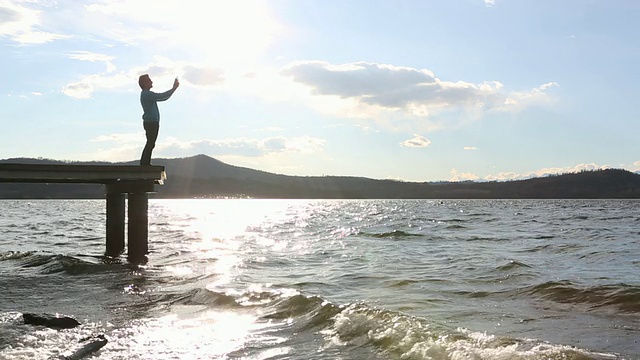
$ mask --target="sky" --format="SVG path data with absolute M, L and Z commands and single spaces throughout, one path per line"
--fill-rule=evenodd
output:
M 408 181 L 503 181 L 552 174 L 609 168 L 640 171 L 640 41 L 640 2 L 635 0 L 263 0 L 156 0 L 152 2 L 140 0 L 0 0 L 0 159 L 31 157 L 73 161 L 130 161 L 139 159 L 145 140 L 137 79 L 142 73 L 151 75 L 156 93 L 168 90 L 177 76 L 181 85 L 169 100 L 160 103 L 160 133 L 153 158 L 176 158 L 205 154 L 229 164 L 281 174 L 308 176 L 351 176 Z

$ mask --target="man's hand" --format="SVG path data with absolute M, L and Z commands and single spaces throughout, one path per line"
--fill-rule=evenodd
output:
M 179 85 L 179 81 L 177 77 L 176 77 L 174 81 L 173 88 L 174 89 L 178 88 L 180 84 Z

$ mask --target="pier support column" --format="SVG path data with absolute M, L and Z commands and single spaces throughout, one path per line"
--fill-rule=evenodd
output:
M 125 243 L 125 193 L 113 192 L 107 185 L 106 206 L 106 250 L 105 254 L 108 256 L 117 257 L 124 251 Z
M 148 193 L 144 192 L 128 193 L 128 257 L 130 261 L 136 262 L 145 260 L 145 257 L 148 252 Z

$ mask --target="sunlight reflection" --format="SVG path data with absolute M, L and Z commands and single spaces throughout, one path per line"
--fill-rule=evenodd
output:
M 294 223 L 299 230 L 308 226 L 308 220 L 313 213 L 307 207 L 308 201 L 292 202 L 288 200 L 267 200 L 261 201 L 251 200 L 180 200 L 172 201 L 170 206 L 172 212 L 191 216 L 185 230 L 206 242 L 212 241 L 216 243 L 202 244 L 203 250 L 215 248 L 235 250 L 239 246 L 233 240 L 251 233 L 262 232 L 284 223 Z M 251 206 L 246 205 L 251 201 Z
M 234 274 L 232 270 L 237 267 L 242 263 L 242 259 L 238 256 L 234 255 L 226 255 L 228 256 L 219 257 L 217 261 L 209 268 L 207 272 L 217 275 L 216 280 L 211 282 L 211 286 L 214 288 L 230 283 L 234 279 Z
M 184 266 L 168 266 L 164 269 L 169 272 L 176 276 L 183 276 L 190 275 L 194 272 L 193 271 L 190 267 Z
M 287 248 L 289 242 L 286 240 L 275 240 L 270 238 L 259 236 L 258 236 L 255 241 L 257 245 L 263 246 L 264 247 L 268 247 L 274 250 L 275 251 L 281 251 Z
M 192 263 L 171 265 L 166 268 L 173 276 L 186 277 L 195 274 L 215 275 L 210 285 L 213 288 L 222 288 L 233 281 L 240 273 L 247 262 L 264 262 L 269 260 L 268 252 L 283 253 L 290 251 L 297 253 L 305 252 L 311 246 L 305 237 L 309 235 L 310 222 L 322 206 L 307 200 L 261 200 L 227 199 L 214 200 L 208 199 L 183 199 L 179 200 L 162 200 L 162 217 L 169 217 L 183 220 L 172 224 L 175 230 L 191 240 L 181 244 L 186 251 L 194 256 L 197 261 Z
M 210 311 L 193 313 L 195 307 L 173 308 L 174 313 L 128 329 L 128 333 L 118 337 L 121 349 L 126 349 L 129 356 L 141 355 L 145 358 L 162 359 L 175 358 L 176 355 L 180 354 L 189 358 L 213 358 L 226 355 L 241 348 L 254 337 L 253 333 L 263 329 L 267 324 L 259 324 L 255 315 L 225 311 Z

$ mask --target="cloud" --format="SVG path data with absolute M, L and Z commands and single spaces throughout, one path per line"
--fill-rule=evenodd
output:
M 121 74 L 109 75 L 111 76 L 95 75 L 87 76 L 80 81 L 71 83 L 67 85 L 63 88 L 62 93 L 73 98 L 80 99 L 88 99 L 92 97 L 92 95 L 96 88 L 105 89 L 114 89 L 126 87 L 130 87 L 137 79 L 130 75 L 119 73 Z
M 587 171 L 602 170 L 612 168 L 608 165 L 598 165 L 594 163 L 588 163 L 584 164 L 580 164 L 569 167 L 558 167 L 544 168 L 528 173 L 522 173 L 504 172 L 496 174 L 492 174 L 485 177 L 486 180 L 493 181 L 503 181 L 523 179 L 538 177 L 543 177 L 551 175 L 574 173 L 582 171 Z
M 145 139 L 144 138 L 144 132 L 138 132 L 134 133 L 120 133 L 105 135 L 101 135 L 91 140 L 93 142 L 102 142 L 123 143 L 133 143 L 131 144 L 139 143 L 141 138 Z
M 115 71 L 116 69 L 112 62 L 115 58 L 115 57 L 108 55 L 91 52 L 85 51 L 77 51 L 68 54 L 69 58 L 82 61 L 97 62 L 102 62 L 106 64 L 108 73 Z
M 477 148 L 472 146 L 467 146 L 463 147 L 463 150 L 473 151 L 478 149 Z
M 65 95 L 79 99 L 86 99 L 91 98 L 94 92 L 98 90 L 129 89 L 136 84 L 139 76 L 146 73 L 151 75 L 155 83 L 162 83 L 171 84 L 175 76 L 179 76 L 181 80 L 181 85 L 208 86 L 221 84 L 225 81 L 223 69 L 210 66 L 198 66 L 182 61 L 174 61 L 157 55 L 150 64 L 131 68 L 126 72 L 98 74 L 89 75 L 76 82 L 69 83 L 62 91 Z M 109 62 L 114 58 L 108 55 L 85 52 L 70 53 L 70 58 L 86 61 L 102 61 Z
M 262 158 L 273 155 L 296 154 L 309 154 L 323 152 L 326 140 L 309 136 L 287 137 L 277 136 L 260 139 L 251 138 L 209 139 L 182 140 L 172 136 L 159 140 L 154 151 L 154 156 L 171 157 L 189 156 L 200 153 L 218 157 L 231 156 L 241 159 L 254 158 Z M 83 157 L 92 160 L 127 161 L 139 157 L 141 149 L 144 144 L 144 133 L 141 131 L 133 133 L 120 133 L 98 136 L 90 141 L 105 144 L 99 153 L 82 155 Z
M 519 180 L 564 174 L 573 173 L 577 173 L 583 171 L 592 171 L 608 169 L 612 167 L 608 165 L 600 165 L 593 163 L 584 163 L 566 167 L 551 167 L 543 168 L 530 172 L 525 173 L 507 172 L 502 172 L 495 174 L 490 174 L 482 178 L 473 173 L 467 172 L 460 172 L 455 168 L 451 170 L 451 177 L 450 181 L 467 181 L 471 180 L 494 181 L 508 181 Z M 629 166 L 621 165 L 620 168 L 627 168 L 631 171 L 636 171 L 640 170 L 640 161 L 638 161 Z
M 195 85 L 199 85 L 203 86 L 210 85 L 215 85 L 224 82 L 224 71 L 221 69 L 213 67 L 208 67 L 206 66 L 200 67 L 189 65 L 185 65 L 182 70 L 182 79 L 183 79 Z
M 548 82 L 537 87 L 526 91 L 521 91 L 511 92 L 505 100 L 504 105 L 505 105 L 504 109 L 510 108 L 519 110 L 524 107 L 539 103 L 544 103 L 549 101 L 549 98 L 545 91 L 553 87 L 560 86 L 555 82 Z
M 23 6 L 21 2 L 6 0 L 0 0 L 0 36 L 5 36 L 10 38 L 11 40 L 20 44 L 40 44 L 52 41 L 58 39 L 68 38 L 69 36 L 48 32 L 40 30 L 40 11 Z
M 460 173 L 457 169 L 453 168 L 450 172 L 451 176 L 452 177 L 448 180 L 453 182 L 468 181 L 474 181 L 479 179 L 481 178 L 473 173 Z
M 406 100 L 406 93 L 411 91 L 417 85 L 425 85 L 434 84 L 436 80 L 434 76 L 430 71 L 379 64 L 362 62 L 340 65 L 334 65 L 324 62 L 312 61 L 294 63 L 284 70 L 282 74 L 292 76 L 295 81 L 310 86 L 315 94 L 324 95 L 336 95 L 344 98 L 359 97 L 371 103 L 379 102 L 391 107 L 400 107 Z
M 389 108 L 403 108 L 422 97 L 426 100 L 435 100 L 435 96 L 429 97 L 426 93 L 436 93 L 440 87 L 433 73 L 425 69 L 421 70 L 389 65 L 361 62 L 339 65 L 335 65 L 319 61 L 294 62 L 282 71 L 283 75 L 292 77 L 294 81 L 309 86 L 314 95 L 330 95 L 337 96 L 343 99 L 353 98 L 364 104 L 373 105 Z
M 91 98 L 94 88 L 90 82 L 86 80 L 82 82 L 77 82 L 66 85 L 62 92 L 66 95 L 78 99 L 86 99 Z
M 411 139 L 406 140 L 402 142 L 401 141 L 401 145 L 406 147 L 423 148 L 429 146 L 432 142 L 423 136 L 417 134 Z
M 325 140 L 317 138 L 306 136 L 288 138 L 279 136 L 262 139 L 248 138 L 237 138 L 217 140 L 203 139 L 199 140 L 181 141 L 175 138 L 170 138 L 158 144 L 158 149 L 167 152 L 174 152 L 178 150 L 191 154 L 196 153 L 202 153 L 218 155 L 230 155 L 250 157 L 257 157 L 275 153 L 315 153 L 323 150 L 325 142 Z
M 283 29 L 268 12 L 267 2 L 258 0 L 210 1 L 204 9 L 200 0 L 156 0 L 153 7 L 142 1 L 112 0 L 94 0 L 86 3 L 25 0 L 0 0 L 0 35 L 22 44 L 33 44 L 71 37 L 47 32 L 46 25 L 51 24 L 76 34 L 82 34 L 82 40 L 98 41 L 111 48 L 120 45 L 148 54 L 168 55 L 176 60 L 159 62 L 156 56 L 147 68 L 135 67 L 116 74 L 115 56 L 85 51 L 77 51 L 68 54 L 69 58 L 81 61 L 100 62 L 106 64 L 106 73 L 87 75 L 69 82 L 63 89 L 63 93 L 71 97 L 82 99 L 91 98 L 94 91 L 118 88 L 125 89 L 134 84 L 141 73 L 147 72 L 158 78 L 165 75 L 173 77 L 180 75 L 183 85 L 189 84 L 202 87 L 223 84 L 228 69 L 246 72 L 247 67 L 255 65 L 265 49 Z M 193 63 L 191 59 L 197 59 L 198 63 Z
M 549 97 L 545 91 L 558 84 L 551 82 L 529 90 L 513 91 L 505 90 L 503 84 L 497 81 L 488 81 L 481 83 L 474 83 L 463 81 L 449 81 L 438 78 L 429 69 L 419 69 L 367 62 L 359 62 L 336 65 L 320 61 L 300 61 L 289 64 L 281 71 L 281 75 L 288 77 L 295 83 L 306 86 L 311 97 L 331 99 L 342 106 L 333 106 L 343 114 L 356 114 L 357 117 L 391 121 L 412 119 L 418 123 L 431 125 L 433 127 L 444 127 L 466 119 L 480 117 L 492 111 L 518 111 L 526 107 L 547 102 Z M 438 116 L 449 113 L 449 123 Z
M 495 5 L 495 0 L 484 0 L 485 5 L 489 7 L 490 7 L 494 5 Z

